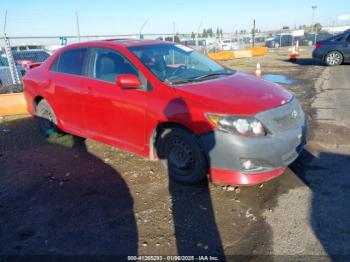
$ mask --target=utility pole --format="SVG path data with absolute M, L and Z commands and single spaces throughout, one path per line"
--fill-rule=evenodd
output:
M 200 30 L 202 25 L 202 21 L 200 21 L 200 23 L 197 29 L 196 40 L 196 47 L 197 51 L 199 47 L 198 44 L 199 44 L 198 41 Z
M 148 23 L 149 19 L 150 18 L 147 18 L 142 25 L 139 30 L 139 38 L 142 39 L 143 39 L 142 31 L 147 23 Z
M 75 13 L 76 17 L 76 21 L 77 31 L 78 42 L 81 42 L 80 33 L 80 31 L 79 18 L 77 10 Z
M 315 16 L 315 12 L 317 8 L 317 6 L 315 5 L 313 6 L 312 7 L 312 32 L 314 32 L 314 24 Z
M 4 35 L 6 35 L 6 31 L 7 21 L 7 9 L 5 12 L 4 20 L 4 24 L 3 31 Z
M 175 25 L 175 21 L 173 21 L 173 42 L 175 42 L 175 36 L 176 32 Z
M 315 30 L 315 12 L 317 8 L 317 6 L 315 5 L 313 6 L 312 7 L 312 11 L 313 9 L 312 14 L 312 31 L 315 35 L 315 39 L 314 44 L 316 44 L 317 36 L 317 34 Z
M 253 21 L 252 37 L 252 46 L 254 49 L 255 45 L 255 37 L 256 23 L 255 18 Z
M 283 26 L 280 32 L 280 40 L 279 38 L 280 42 L 279 48 L 283 47 L 282 46 L 282 40 Z

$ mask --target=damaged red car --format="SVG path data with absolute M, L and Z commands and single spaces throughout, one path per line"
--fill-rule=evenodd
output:
M 49 135 L 58 130 L 105 143 L 129 151 L 146 158 L 163 160 L 166 168 L 171 179 L 184 184 L 193 184 L 205 179 L 208 175 L 213 182 L 234 185 L 250 185 L 262 183 L 282 174 L 287 166 L 298 157 L 306 141 L 306 120 L 305 115 L 296 97 L 276 84 L 226 68 L 205 56 L 188 47 L 174 43 L 149 40 L 130 40 L 120 39 L 73 44 L 63 48 L 47 59 L 43 64 L 28 71 L 23 80 L 26 100 L 29 112 L 38 118 L 39 124 L 45 134 Z

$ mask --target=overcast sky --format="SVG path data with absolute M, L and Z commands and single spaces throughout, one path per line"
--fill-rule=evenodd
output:
M 8 36 L 29 36 L 38 35 L 42 36 L 55 35 L 69 35 L 76 34 L 75 11 L 79 12 L 81 35 L 102 34 L 136 34 L 146 18 L 150 19 L 144 29 L 144 33 L 171 33 L 173 29 L 173 21 L 175 21 L 176 31 L 182 33 L 196 31 L 202 20 L 202 29 L 210 27 L 222 27 L 224 32 L 230 32 L 234 29 L 250 29 L 254 18 L 256 19 L 257 27 L 261 29 L 276 29 L 286 25 L 291 26 L 303 24 L 311 24 L 312 16 L 312 5 L 318 5 L 315 20 L 324 25 L 332 25 L 333 20 L 338 24 L 350 23 L 350 21 L 336 21 L 339 15 L 350 13 L 350 0 L 302 0 L 269 1 L 255 0 L 244 1 L 226 0 L 147 0 L 92 0 L 1 0 L 0 18 L 2 32 L 5 10 L 8 10 L 7 31 Z

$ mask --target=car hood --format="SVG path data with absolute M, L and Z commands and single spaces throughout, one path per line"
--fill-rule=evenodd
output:
M 254 115 L 259 112 L 271 109 L 279 106 L 290 101 L 292 99 L 293 95 L 275 83 L 269 82 L 247 74 L 237 72 L 231 76 L 225 76 L 204 82 L 200 82 L 183 85 L 177 85 L 175 88 L 176 92 L 186 100 L 194 100 L 213 109 L 218 113 L 249 115 Z

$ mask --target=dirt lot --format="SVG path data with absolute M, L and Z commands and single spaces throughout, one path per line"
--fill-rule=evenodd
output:
M 300 100 L 309 120 L 309 143 L 305 152 L 281 177 L 259 186 L 235 188 L 205 183 L 189 187 L 169 182 L 159 163 L 145 160 L 111 147 L 90 140 L 84 141 L 68 137 L 47 141 L 40 135 L 35 122 L 31 117 L 11 117 L 0 120 L 0 255 L 11 255 L 55 254 L 62 255 L 101 255 L 134 254 L 147 255 L 183 255 L 206 254 L 226 256 L 229 260 L 230 255 L 320 255 L 325 257 L 301 257 L 307 260 L 312 258 L 316 260 L 327 259 L 324 255 L 350 255 L 350 179 L 349 175 L 350 159 L 350 107 L 348 102 L 350 97 L 350 67 L 326 68 L 310 58 L 310 50 L 303 51 L 297 63 L 287 62 L 289 51 L 272 51 L 260 60 L 263 74 L 284 74 L 291 82 L 283 86 L 295 93 Z M 257 57 L 223 62 L 228 66 L 250 73 L 254 72 Z

